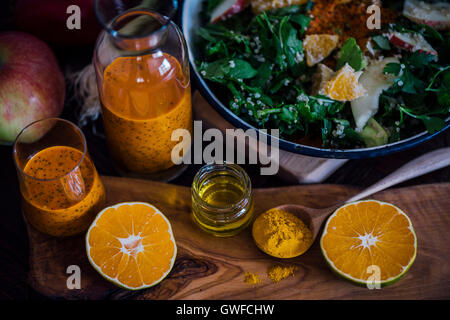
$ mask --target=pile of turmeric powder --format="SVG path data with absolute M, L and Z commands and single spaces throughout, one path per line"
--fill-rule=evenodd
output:
M 245 277 L 244 280 L 247 284 L 254 285 L 261 283 L 261 281 L 258 275 L 254 273 L 250 272 L 245 272 L 244 277 Z
M 298 268 L 296 265 L 281 265 L 277 264 L 272 266 L 268 268 L 267 273 L 268 278 L 272 280 L 275 284 L 291 276 L 294 276 L 295 272 Z M 250 285 L 256 285 L 261 283 L 261 280 L 258 274 L 250 272 L 245 272 L 244 277 L 244 282 Z
M 293 214 L 286 211 L 276 209 L 272 209 L 258 216 L 253 225 L 252 232 L 255 242 L 260 249 L 269 255 L 280 258 L 290 258 L 298 256 L 305 252 L 311 246 L 313 239 L 312 234 L 308 227 L 297 217 Z
M 293 265 L 287 266 L 277 265 L 273 265 L 275 266 L 270 267 L 267 272 L 268 276 L 273 282 L 278 283 L 278 282 L 287 278 L 290 276 L 294 276 L 295 271 L 297 270 L 297 266 Z

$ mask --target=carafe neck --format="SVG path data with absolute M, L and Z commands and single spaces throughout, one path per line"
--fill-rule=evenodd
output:
M 106 31 L 110 40 L 114 46 L 123 51 L 139 53 L 152 51 L 156 50 L 164 44 L 167 38 L 168 30 L 170 19 L 158 13 L 148 10 L 134 10 L 132 11 L 128 11 L 114 18 L 109 25 Z

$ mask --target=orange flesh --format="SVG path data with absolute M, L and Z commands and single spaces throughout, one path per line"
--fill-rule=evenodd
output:
M 172 167 L 171 151 L 178 142 L 170 141 L 173 130 L 180 128 L 192 131 L 191 94 L 189 80 L 185 79 L 178 61 L 167 53 L 156 53 L 142 56 L 128 57 L 120 57 L 116 59 L 105 69 L 102 96 L 103 116 L 109 149 L 115 161 L 122 167 L 130 171 L 138 173 L 151 173 Z
M 324 94 L 335 100 L 342 101 L 350 101 L 362 96 L 366 93 L 365 89 L 359 84 L 358 79 L 358 73 L 354 72 L 353 68 L 347 65 L 340 69 L 337 73 L 332 79 L 325 83 L 323 90 Z
M 107 276 L 123 285 L 134 288 L 153 284 L 165 276 L 172 266 L 176 248 L 166 220 L 151 207 L 143 204 L 125 204 L 116 208 L 112 207 L 105 210 L 98 219 L 88 233 L 88 242 L 89 246 L 88 253 L 94 264 Z
M 79 150 L 65 146 L 57 146 L 44 149 L 33 156 L 27 163 L 24 169 L 24 173 L 31 177 L 45 180 L 38 180 L 24 176 L 24 189 L 22 193 L 24 214 L 29 222 L 39 230 L 50 235 L 61 236 L 67 236 L 79 233 L 87 229 L 95 216 L 102 207 L 105 200 L 105 191 L 94 166 L 88 156 L 86 155 L 80 165 L 78 166 L 83 154 Z
M 338 270 L 357 279 L 366 280 L 373 274 L 366 269 L 373 264 L 379 266 L 381 271 L 381 281 L 400 275 L 409 264 L 415 253 L 415 237 L 411 229 L 411 225 L 408 219 L 393 206 L 372 201 L 368 201 L 342 207 L 329 221 L 322 239 L 322 246 L 328 258 Z

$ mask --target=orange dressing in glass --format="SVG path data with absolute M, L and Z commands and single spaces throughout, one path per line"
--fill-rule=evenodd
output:
M 141 56 L 118 57 L 104 71 L 102 106 L 105 129 L 110 152 L 116 162 L 127 170 L 138 173 L 152 173 L 167 169 L 174 165 L 171 159 L 171 151 L 178 141 L 170 141 L 173 130 L 180 128 L 186 129 L 192 132 L 191 94 L 189 79 L 184 78 L 180 65 L 176 59 L 168 54 L 160 52 Z
M 105 191 L 97 172 L 87 154 L 83 159 L 83 153 L 76 149 L 65 146 L 54 146 L 42 150 L 29 159 L 24 169 L 25 176 L 24 181 L 26 192 L 22 193 L 24 214 L 29 222 L 39 230 L 50 235 L 61 236 L 67 236 L 79 233 L 86 230 L 98 212 L 103 208 L 105 200 Z

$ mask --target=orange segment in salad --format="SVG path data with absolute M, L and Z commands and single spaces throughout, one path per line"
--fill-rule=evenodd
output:
M 339 70 L 329 81 L 325 82 L 324 87 L 318 92 L 335 100 L 342 101 L 351 101 L 365 95 L 366 91 L 362 85 L 357 82 L 362 72 L 355 72 L 353 68 L 347 64 Z
M 315 34 L 306 36 L 303 42 L 303 45 L 306 53 L 307 63 L 308 66 L 312 66 L 318 63 L 330 55 L 331 52 L 335 49 L 337 45 L 339 40 L 339 36 L 335 35 L 325 34 Z

